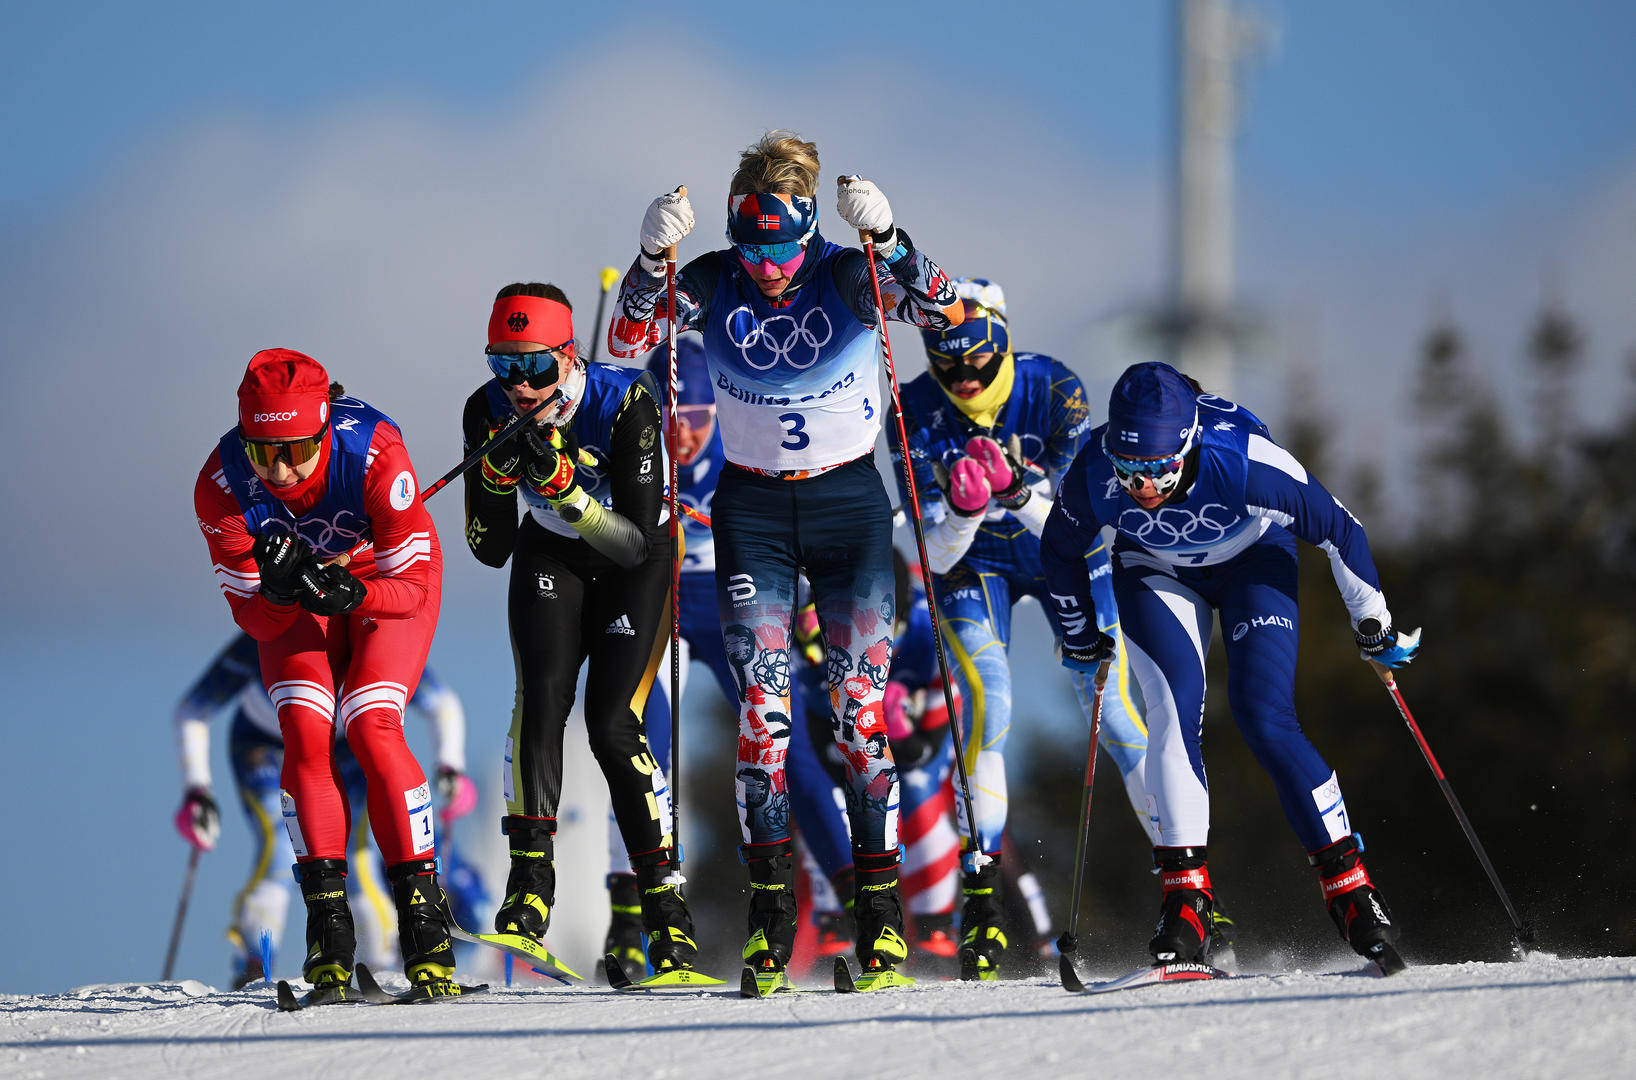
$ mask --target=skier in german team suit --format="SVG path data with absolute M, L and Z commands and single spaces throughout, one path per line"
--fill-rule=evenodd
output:
M 691 967 L 697 951 L 687 904 L 667 877 L 674 858 L 668 787 L 646 739 L 642 714 L 669 637 L 659 631 L 669 612 L 669 546 L 666 540 L 659 410 L 653 378 L 640 371 L 580 359 L 567 297 L 553 285 L 519 282 L 499 290 L 489 321 L 487 359 L 494 376 L 467 399 L 462 424 L 468 453 L 483 444 L 509 419 L 550 401 L 522 433 L 493 450 L 466 477 L 466 539 L 477 559 L 493 567 L 511 562 L 508 609 L 517 683 L 517 702 L 507 743 L 505 832 L 512 856 L 505 901 L 495 915 L 495 929 L 543 940 L 555 901 L 554 836 L 562 782 L 562 742 L 581 664 L 588 664 L 584 713 L 591 747 L 609 786 L 613 810 L 636 880 L 649 960 L 657 972 Z M 520 493 L 528 508 L 519 525 L 516 500 Z
M 1419 632 L 1396 632 L 1361 524 L 1240 405 L 1199 391 L 1197 384 L 1165 363 L 1143 363 L 1126 370 L 1112 389 L 1106 424 L 1093 431 L 1065 476 L 1042 539 L 1045 572 L 1064 637 L 1062 662 L 1071 669 L 1089 672 L 1112 655 L 1113 640 L 1100 632 L 1085 559 L 1103 526 L 1117 530 L 1112 576 L 1119 617 L 1149 732 L 1145 777 L 1160 834 L 1154 853 L 1164 887 L 1161 919 L 1149 947 L 1157 963 L 1206 959 L 1213 893 L 1207 866 L 1209 803 L 1202 752 L 1205 658 L 1213 613 L 1220 615 L 1228 666 L 1228 697 L 1235 724 L 1277 789 L 1283 811 L 1317 871 L 1329 913 L 1350 947 L 1388 973 L 1402 966 L 1394 947 L 1398 931 L 1361 860 L 1362 843 L 1353 830 L 1335 773 L 1309 742 L 1294 714 L 1293 685 L 1298 636 L 1296 537 L 1327 553 L 1363 659 L 1391 668 L 1410 662 L 1419 647 Z
M 319 989 L 350 984 L 355 950 L 353 920 L 346 900 L 348 804 L 333 761 L 336 720 L 366 774 L 370 825 L 392 881 L 404 968 L 412 983 L 438 995 L 457 992 L 445 897 L 437 881 L 431 787 L 404 741 L 404 709 L 419 682 L 439 615 L 443 563 L 435 528 L 422 503 L 417 478 L 397 427 L 390 419 L 358 399 L 342 396 L 318 361 L 289 349 L 269 349 L 253 356 L 239 388 L 239 424 L 223 436 L 197 477 L 195 506 L 221 588 L 240 627 L 258 642 L 262 678 L 276 709 L 285 747 L 283 815 L 297 859 L 295 870 L 308 912 L 304 976 Z
M 681 190 L 655 200 L 644 217 L 639 255 L 625 278 L 609 333 L 613 355 L 636 356 L 662 339 L 662 319 L 702 332 L 727 462 L 713 500 L 719 609 L 730 662 L 737 658 L 740 724 L 738 788 L 745 860 L 753 883 L 744 960 L 761 971 L 782 972 L 797 929 L 785 762 L 789 729 L 766 726 L 768 713 L 790 714 L 790 649 L 797 576 L 804 572 L 813 590 L 831 669 L 832 731 L 849 753 L 847 796 L 856 871 L 857 954 L 867 973 L 888 970 L 907 955 L 897 884 L 896 771 L 889 753 L 875 756 L 866 749 L 871 736 L 885 729 L 881 710 L 886 671 L 867 660 L 870 649 L 889 651 L 892 622 L 891 508 L 871 454 L 881 423 L 877 313 L 865 254 L 824 241 L 816 229 L 817 148 L 788 133 L 772 132 L 742 154 L 727 200 L 729 247 L 691 260 L 677 275 L 677 312 L 655 311 L 665 290 L 663 252 L 690 234 L 694 212 Z M 959 320 L 960 310 L 948 278 L 896 228 L 885 196 L 870 182 L 844 177 L 838 191 L 838 214 L 850 228 L 871 232 L 886 317 L 937 328 Z M 843 725 L 850 701 L 857 714 Z

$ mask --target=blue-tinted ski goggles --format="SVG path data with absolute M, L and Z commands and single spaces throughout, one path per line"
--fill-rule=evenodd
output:
M 759 266 L 765 262 L 770 262 L 777 266 L 782 267 L 802 257 L 807 243 L 805 239 L 768 244 L 754 244 L 733 242 L 733 248 L 740 259 L 752 266 Z
M 556 383 L 559 377 L 559 355 L 564 354 L 573 357 L 573 341 L 562 346 L 535 351 L 518 353 L 497 353 L 485 350 L 485 358 L 491 371 L 503 384 L 510 386 L 525 382 L 531 389 L 542 390 Z
M 1192 448 L 1197 430 L 1195 427 L 1178 453 L 1158 458 L 1129 458 L 1108 450 L 1105 432 L 1102 447 L 1103 453 L 1112 465 L 1119 484 L 1128 493 L 1133 493 L 1142 478 L 1147 479 L 1156 493 L 1162 495 L 1167 494 L 1178 485 L 1188 454 Z

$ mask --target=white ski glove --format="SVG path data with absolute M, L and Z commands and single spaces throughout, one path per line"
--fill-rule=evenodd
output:
M 644 266 L 650 273 L 655 272 L 649 263 L 656 260 L 659 264 L 659 273 L 663 270 L 663 257 L 666 249 L 677 244 L 691 232 L 695 223 L 695 217 L 684 186 L 680 186 L 672 192 L 656 198 L 645 212 L 640 234 Z
M 873 234 L 877 247 L 884 255 L 897 247 L 892 213 L 888 200 L 874 183 L 854 175 L 838 177 L 837 214 L 854 229 Z

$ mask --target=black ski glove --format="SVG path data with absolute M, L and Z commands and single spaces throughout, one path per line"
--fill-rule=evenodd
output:
M 361 604 L 367 593 L 366 587 L 343 566 L 334 564 L 314 565 L 303 571 L 299 578 L 297 598 L 303 608 L 315 615 L 324 616 L 338 616 L 352 612 Z
M 311 550 L 303 539 L 291 532 L 269 534 L 265 532 L 255 538 L 251 553 L 257 565 L 261 578 L 260 591 L 270 602 L 281 605 L 290 605 L 297 602 L 300 575 L 312 558 Z

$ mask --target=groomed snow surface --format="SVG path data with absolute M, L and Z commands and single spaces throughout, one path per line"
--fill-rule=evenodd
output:
M 339 1005 L 282 1015 L 269 985 L 223 993 L 197 982 L 91 986 L 58 995 L 0 995 L 0 1077 L 138 1079 L 457 1076 L 462 1080 L 507 1076 L 679 1078 L 796 1076 L 937 1078 L 1132 1077 L 1176 1074 L 1222 1080 L 1279 1077 L 1628 1077 L 1636 1074 L 1636 957 L 1561 960 L 1539 954 L 1523 962 L 1419 966 L 1388 979 L 1342 962 L 1333 971 L 1248 975 L 1233 980 L 1158 986 L 1092 997 L 1067 994 L 1053 979 L 974 984 L 925 980 L 917 988 L 842 997 L 829 991 L 741 1001 L 734 986 L 663 994 L 619 994 L 603 987 L 497 989 L 484 997 L 415 1006 Z

